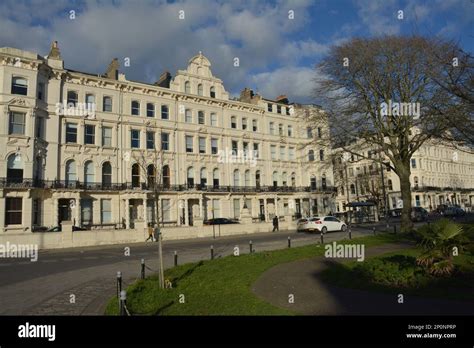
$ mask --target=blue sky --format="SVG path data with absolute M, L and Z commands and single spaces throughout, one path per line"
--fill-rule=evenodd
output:
M 223 79 L 226 89 L 235 96 L 245 87 L 251 87 L 269 99 L 282 94 L 288 95 L 291 101 L 312 102 L 313 79 L 318 72 L 313 68 L 326 53 L 331 45 L 337 45 L 353 37 L 369 37 L 387 34 L 408 34 L 415 33 L 431 36 L 437 35 L 457 41 L 466 51 L 474 52 L 474 0 L 302 0 L 274 1 L 252 0 L 221 1 L 201 0 L 173 1 L 117 0 L 84 1 L 0 0 L 0 47 L 9 46 L 31 51 L 44 55 L 48 53 L 51 41 L 57 40 L 67 68 L 102 74 L 113 57 L 117 57 L 123 63 L 125 57 L 130 57 L 131 67 L 120 67 L 129 80 L 154 82 L 165 69 L 175 75 L 177 69 L 185 69 L 189 58 L 201 51 L 210 59 L 214 75 Z M 234 57 L 239 57 L 240 67 L 234 67 Z M 403 19 L 397 19 L 399 9 L 403 11 Z M 179 19 L 180 10 L 184 11 L 185 19 Z M 75 11 L 75 19 L 70 19 L 70 11 Z M 294 19 L 289 19 L 289 11 L 294 11 Z

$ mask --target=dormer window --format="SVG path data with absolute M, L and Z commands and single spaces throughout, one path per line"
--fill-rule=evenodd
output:
M 210 96 L 211 98 L 215 98 L 216 96 L 215 91 L 215 87 L 211 87 L 210 90 Z
M 191 85 L 189 81 L 186 81 L 185 84 L 185 93 L 190 94 L 191 92 Z
M 267 108 L 268 112 L 272 112 L 273 107 L 272 104 L 268 103 L 267 106 Z
M 199 96 L 203 96 L 203 88 L 202 84 L 199 84 L 198 87 L 198 94 Z

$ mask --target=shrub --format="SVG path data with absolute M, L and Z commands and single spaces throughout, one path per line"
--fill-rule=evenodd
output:
M 426 275 L 422 267 L 416 265 L 415 258 L 411 256 L 401 255 L 395 255 L 393 256 L 370 259 L 363 264 L 360 264 L 354 267 L 354 271 L 356 275 L 367 281 L 377 284 L 401 287 L 419 287 L 424 281 L 425 275 Z
M 438 276 L 448 276 L 452 274 L 454 270 L 453 253 L 456 247 L 459 253 L 468 242 L 468 240 L 463 233 L 462 226 L 446 219 L 442 219 L 433 224 L 425 225 L 417 230 L 418 245 L 422 247 L 423 253 L 416 259 L 416 263 L 424 268 L 431 274 Z

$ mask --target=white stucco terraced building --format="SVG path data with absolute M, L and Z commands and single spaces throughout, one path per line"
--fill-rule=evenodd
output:
M 0 48 L 0 191 L 0 232 L 6 234 L 26 234 L 68 221 L 87 229 L 134 229 L 137 221 L 143 226 L 154 220 L 148 180 L 154 177 L 162 183 L 159 211 L 166 226 L 191 226 L 196 222 L 215 217 L 239 218 L 245 199 L 254 221 L 270 221 L 275 214 L 289 221 L 299 214 L 320 213 L 335 211 L 332 168 L 324 164 L 329 150 L 321 148 L 308 149 L 309 137 L 328 130 L 324 124 L 309 129 L 300 116 L 308 109 L 317 106 L 292 104 L 283 96 L 273 100 L 263 98 L 249 89 L 243 89 L 240 98 L 231 99 L 221 80 L 212 74 L 210 61 L 200 53 L 190 59 L 185 70 L 179 70 L 173 78 L 167 72 L 154 84 L 130 81 L 118 71 L 118 60 L 113 60 L 105 74 L 93 74 L 66 69 L 56 41 L 47 56 L 12 48 Z M 247 156 L 232 159 L 232 150 Z M 63 103 L 73 107 L 60 110 L 57 103 Z

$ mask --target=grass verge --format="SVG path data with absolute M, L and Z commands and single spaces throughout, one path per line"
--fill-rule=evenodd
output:
M 278 264 L 324 255 L 324 248 L 317 244 L 307 246 L 235 256 L 229 256 L 213 260 L 191 263 L 178 266 L 165 271 L 165 278 L 170 280 L 174 284 L 172 289 L 159 289 L 157 278 L 153 277 L 138 281 L 127 288 L 127 307 L 132 314 L 139 315 L 293 315 L 297 313 L 273 306 L 256 297 L 251 290 L 251 286 L 263 272 Z M 356 238 L 351 241 L 345 240 L 337 243 L 364 243 L 368 247 L 405 240 L 403 235 L 381 234 L 376 236 Z M 106 309 L 106 315 L 118 315 L 118 300 L 114 297 L 109 302 Z M 184 303 L 180 303 L 180 295 L 184 295 Z
M 449 277 L 436 277 L 428 274 L 420 267 L 415 264 L 416 257 L 420 255 L 421 250 L 416 248 L 381 255 L 367 259 L 363 264 L 351 261 L 333 264 L 321 274 L 322 279 L 332 285 L 348 288 L 395 294 L 401 293 L 416 296 L 459 300 L 474 301 L 474 254 L 467 252 L 453 258 L 456 269 L 455 273 Z

